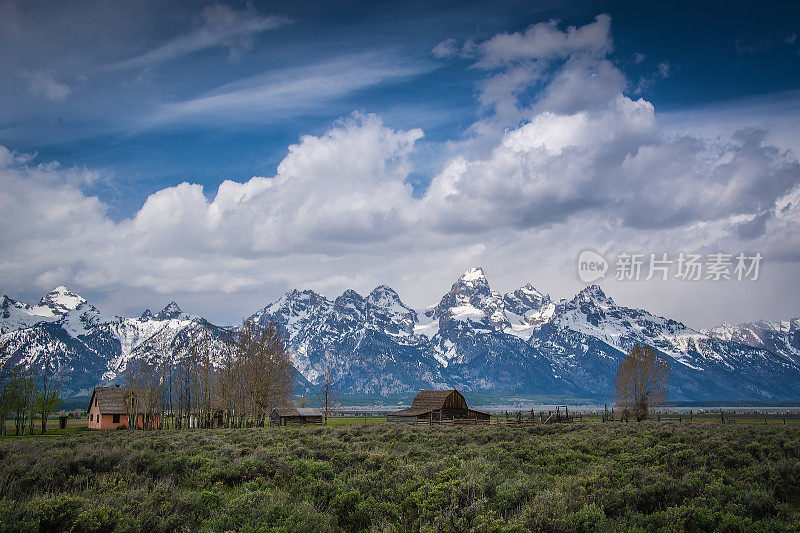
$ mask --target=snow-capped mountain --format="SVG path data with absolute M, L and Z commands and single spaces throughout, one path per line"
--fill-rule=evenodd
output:
M 293 365 L 310 383 L 318 383 L 327 371 L 346 393 L 384 396 L 411 392 L 422 387 L 442 387 L 446 385 L 439 371 L 440 366 L 427 349 L 429 339 L 414 333 L 414 326 L 417 322 L 417 313 L 404 305 L 395 291 L 386 286 L 378 286 L 366 298 L 350 289 L 332 301 L 312 291 L 292 291 L 250 317 L 261 325 L 275 320 L 286 334 Z
M 131 361 L 165 358 L 175 359 L 185 355 L 190 342 L 202 333 L 207 333 L 213 338 L 218 337 L 222 330 L 201 318 L 185 315 L 173 301 L 155 316 L 147 310 L 140 318 L 105 317 L 83 298 L 61 286 L 48 293 L 36 307 L 20 303 L 5 296 L 3 300 L 3 312 L 0 316 L 0 348 L 14 364 L 20 363 L 38 373 L 46 369 L 47 375 L 61 382 L 64 396 L 84 396 L 96 385 L 118 382 Z
M 800 399 L 800 319 L 783 322 L 758 322 L 734 326 L 726 324 L 708 331 L 696 331 L 677 321 L 618 305 L 596 285 L 588 286 L 571 299 L 555 301 L 529 283 L 505 295 L 492 290 L 482 269 L 474 267 L 463 274 L 435 305 L 418 311 L 406 306 L 394 290 L 382 284 L 364 297 L 351 289 L 332 300 L 311 290 L 292 290 L 250 317 L 262 326 L 275 320 L 284 334 L 297 375 L 297 385 L 305 391 L 321 382 L 327 372 L 343 394 L 363 396 L 407 395 L 421 388 L 455 387 L 465 391 L 521 395 L 559 394 L 604 399 L 611 397 L 616 370 L 624 353 L 637 343 L 650 344 L 671 360 L 670 394 L 673 399 L 716 400 Z M 37 305 L 29 305 L 4 297 L 0 306 L 0 344 L 13 360 L 39 371 L 45 366 L 62 380 L 66 394 L 80 395 L 99 383 L 119 381 L 126 367 L 134 360 L 179 359 L 201 334 L 217 339 L 225 331 L 201 318 L 184 314 L 174 301 L 154 315 L 149 309 L 136 318 L 106 317 L 84 299 L 61 286 L 45 296 Z
M 650 345 L 672 359 L 671 396 L 675 399 L 747 399 L 800 398 L 800 337 L 797 320 L 761 327 L 758 335 L 723 338 L 718 331 L 696 331 L 677 321 L 618 305 L 596 285 L 589 286 L 570 300 L 555 301 L 529 284 L 505 295 L 492 290 L 482 269 L 474 268 L 465 272 L 435 306 L 415 311 L 404 305 L 394 291 L 382 285 L 365 298 L 349 290 L 333 302 L 312 291 L 293 291 L 252 316 L 263 324 L 275 319 L 285 331 L 296 368 L 310 383 L 317 383 L 326 368 L 331 370 L 344 391 L 355 394 L 390 394 L 410 391 L 420 386 L 449 386 L 471 391 L 525 394 L 571 394 L 599 398 L 610 397 L 618 364 L 626 352 L 638 342 Z M 386 298 L 375 300 L 376 292 Z

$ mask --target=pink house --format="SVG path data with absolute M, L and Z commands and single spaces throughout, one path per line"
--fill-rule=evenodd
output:
M 129 427 L 129 412 L 137 411 L 136 427 L 141 429 L 144 422 L 145 405 L 148 389 L 144 388 L 96 387 L 93 392 L 88 409 L 89 416 L 88 429 L 104 430 L 115 429 L 121 426 Z

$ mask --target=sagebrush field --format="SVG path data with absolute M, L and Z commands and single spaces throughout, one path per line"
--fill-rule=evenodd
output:
M 381 423 L 333 427 L 269 428 L 147 432 L 83 432 L 50 437 L 0 440 L 0 531 L 360 531 L 461 531 L 720 530 L 724 531 L 793 530 L 800 528 L 800 426 L 697 423 L 687 424 L 649 422 L 520 427 L 398 427 Z

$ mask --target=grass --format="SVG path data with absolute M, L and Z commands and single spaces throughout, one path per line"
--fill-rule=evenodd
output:
M 46 438 L 18 438 L 0 440 L 0 532 L 11 531 L 520 531 L 591 531 L 595 530 L 670 531 L 786 531 L 800 529 L 800 426 L 782 425 L 649 422 L 639 424 L 599 423 L 521 427 L 411 427 L 374 423 L 327 427 L 296 427 L 219 430 L 78 432 Z
M 50 419 L 47 424 L 47 430 L 45 436 L 41 435 L 41 424 L 40 420 L 36 420 L 34 426 L 34 435 L 29 435 L 29 429 L 26 424 L 25 438 L 38 437 L 49 437 L 62 436 L 66 434 L 72 434 L 82 432 L 88 430 L 88 419 L 74 418 L 67 419 L 67 428 L 64 430 L 59 429 L 59 419 Z M 13 438 L 21 438 L 14 435 L 15 427 L 13 420 L 5 420 L 7 435 L 0 437 L 0 439 Z

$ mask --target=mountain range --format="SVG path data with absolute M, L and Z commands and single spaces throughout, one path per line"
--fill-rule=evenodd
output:
M 616 370 L 623 355 L 636 343 L 650 344 L 670 360 L 671 372 L 669 398 L 675 400 L 790 400 L 800 398 L 800 318 L 779 322 L 762 321 L 737 325 L 726 324 L 707 330 L 694 330 L 679 322 L 636 309 L 619 306 L 596 285 L 588 286 L 572 298 L 555 301 L 529 284 L 505 295 L 492 290 L 482 269 L 473 267 L 463 274 L 437 304 L 420 310 L 407 307 L 393 289 L 383 284 L 364 296 L 350 289 L 332 300 L 311 290 L 293 290 L 249 317 L 262 325 L 275 320 L 284 335 L 296 373 L 296 393 L 311 393 L 327 372 L 343 395 L 365 397 L 409 396 L 421 388 L 456 388 L 465 392 L 518 396 L 562 395 L 606 401 L 612 396 Z M 37 305 L 25 304 L 4 296 L 0 305 L 0 350 L 13 362 L 58 378 L 66 397 L 86 397 L 94 386 L 119 382 L 131 361 L 168 359 L 174 362 L 185 355 L 192 340 L 205 333 L 217 343 L 225 329 L 200 317 L 187 315 L 173 302 L 154 315 L 150 310 L 135 318 L 106 316 L 83 298 L 62 286 L 45 295 Z

